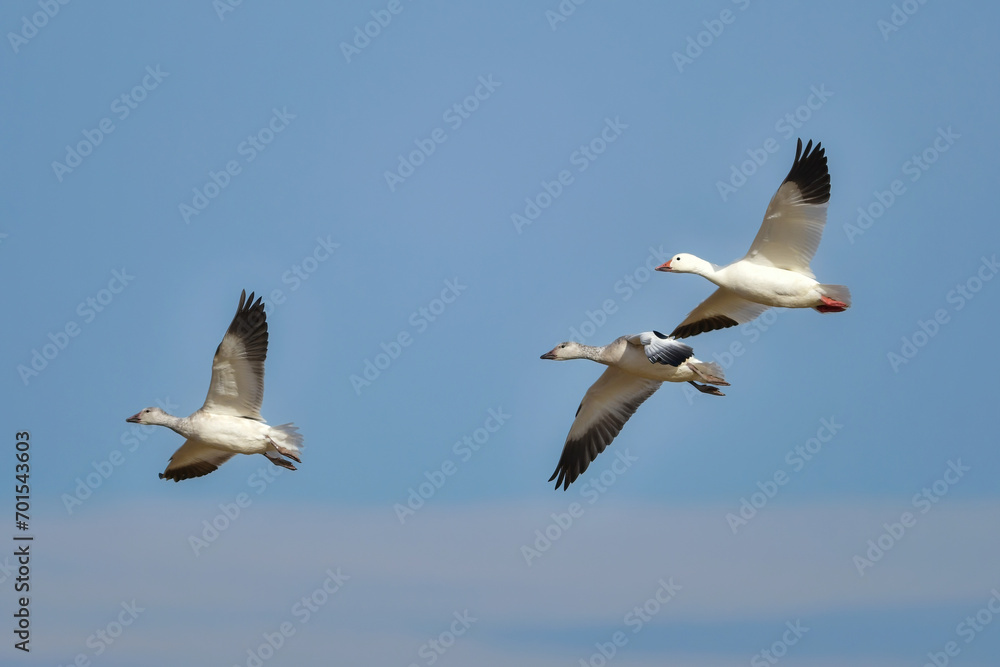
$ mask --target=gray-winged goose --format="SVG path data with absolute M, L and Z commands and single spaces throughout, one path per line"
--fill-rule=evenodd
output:
M 609 367 L 587 391 L 578 409 L 556 469 L 549 481 L 556 480 L 556 489 L 562 486 L 564 490 L 584 472 L 590 464 L 613 440 L 638 407 L 659 388 L 662 382 L 689 382 L 702 392 L 722 396 L 720 390 L 696 382 L 727 386 L 722 368 L 716 363 L 700 361 L 694 357 L 692 347 L 654 331 L 619 338 L 605 346 L 588 346 L 572 341 L 562 343 L 540 358 L 553 360 L 590 359 Z
M 186 418 L 173 416 L 156 407 L 149 407 L 128 418 L 126 422 L 166 426 L 188 439 L 172 456 L 166 470 L 158 477 L 177 481 L 205 475 L 214 471 L 235 454 L 263 454 L 275 465 L 295 471 L 295 465 L 281 457 L 286 457 L 298 462 L 302 437 L 291 423 L 274 426 L 268 426 L 260 414 L 263 395 L 264 365 L 267 351 L 268 333 L 264 306 L 260 297 L 254 303 L 254 293 L 247 300 L 245 289 L 241 295 L 237 311 L 214 356 L 210 388 L 203 407 Z
M 804 149 L 799 138 L 795 158 L 790 171 L 768 205 L 762 225 L 746 256 L 722 268 L 690 254 L 680 253 L 656 269 L 661 271 L 699 274 L 719 286 L 717 290 L 690 313 L 671 335 L 682 338 L 751 321 L 770 307 L 811 308 L 823 313 L 844 311 L 851 306 L 850 290 L 844 285 L 819 284 L 809 266 L 822 237 L 830 195 L 830 178 L 824 149 L 817 143 L 813 151 L 811 140 Z

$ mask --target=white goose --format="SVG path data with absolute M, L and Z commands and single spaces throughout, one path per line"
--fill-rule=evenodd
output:
M 823 233 L 830 194 L 830 180 L 824 148 L 818 142 L 814 151 L 810 140 L 804 152 L 799 138 L 795 158 L 790 171 L 768 205 L 762 225 L 745 257 L 725 267 L 719 267 L 693 255 L 682 253 L 656 268 L 661 271 L 699 274 L 720 287 L 691 313 L 670 335 L 682 338 L 751 321 L 770 307 L 812 308 L 822 313 L 845 311 L 851 305 L 850 289 L 842 285 L 820 284 L 809 267 Z
M 665 382 L 688 382 L 702 392 L 720 396 L 725 395 L 714 387 L 698 384 L 696 380 L 715 385 L 727 386 L 722 368 L 716 363 L 700 361 L 694 357 L 692 347 L 654 331 L 619 338 L 607 345 L 599 347 L 585 345 L 572 341 L 562 343 L 546 354 L 541 355 L 541 359 L 564 360 L 585 358 L 607 365 L 607 369 L 587 391 L 578 409 L 556 469 L 549 481 L 556 480 L 556 489 L 562 486 L 564 490 L 584 472 L 592 461 L 610 444 L 636 409 Z
M 302 437 L 291 423 L 272 427 L 266 424 L 259 411 L 262 403 L 264 368 L 268 339 L 267 323 L 263 303 L 259 297 L 254 304 L 254 293 L 247 300 L 245 289 L 241 295 L 237 311 L 214 356 L 210 388 L 203 407 L 186 418 L 173 416 L 156 407 L 145 408 L 125 421 L 133 423 L 164 425 L 188 439 L 172 456 L 166 470 L 158 477 L 178 481 L 211 473 L 235 454 L 263 454 L 275 465 L 296 471 L 295 465 L 281 457 L 289 457 L 298 463 Z

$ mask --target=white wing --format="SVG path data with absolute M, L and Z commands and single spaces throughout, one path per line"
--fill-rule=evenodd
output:
M 824 148 L 818 143 L 813 151 L 811 140 L 803 153 L 801 138 L 797 145 L 796 156 L 792 168 L 768 205 L 761 227 L 744 259 L 759 264 L 798 272 L 813 278 L 810 264 L 822 237 L 830 195 L 830 180 Z
M 253 303 L 254 293 L 247 300 L 245 289 L 240 298 L 238 309 L 227 331 L 214 356 L 211 383 L 203 409 L 212 413 L 243 417 L 264 421 L 259 412 L 263 397 L 264 364 L 267 351 L 268 335 L 264 306 L 260 297 Z
M 746 300 L 727 288 L 719 287 L 714 293 L 688 314 L 686 318 L 670 335 L 674 338 L 683 338 L 710 331 L 729 327 L 751 321 L 767 310 L 769 306 Z
M 610 444 L 639 406 L 660 387 L 661 382 L 641 378 L 628 374 L 610 366 L 587 391 L 578 409 L 556 469 L 549 481 L 556 480 L 556 489 L 562 486 L 564 490 L 584 472 L 592 461 Z
M 233 456 L 233 452 L 228 452 L 213 448 L 202 442 L 188 439 L 171 457 L 170 461 L 165 471 L 158 476 L 162 479 L 171 479 L 176 482 L 186 479 L 203 476 L 212 472 Z
M 689 346 L 663 334 L 657 331 L 651 331 L 632 336 L 627 339 L 630 344 L 642 346 L 644 353 L 651 363 L 657 363 L 677 367 L 693 355 L 693 349 Z

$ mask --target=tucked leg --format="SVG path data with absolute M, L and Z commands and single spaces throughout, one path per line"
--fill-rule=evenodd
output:
M 695 387 L 698 391 L 712 395 L 719 396 L 726 396 L 719 389 L 713 386 L 707 385 L 701 385 L 693 381 L 689 381 L 689 385 L 690 384 Z
M 295 451 L 291 449 L 283 447 L 277 444 L 272 438 L 268 437 L 267 440 L 271 447 L 272 447 L 281 455 L 289 458 L 301 464 L 301 460 Z
M 275 457 L 269 456 L 265 454 L 266 458 L 273 464 L 277 466 L 285 468 L 293 471 L 297 469 L 292 463 L 283 459 L 279 457 Z
M 708 372 L 697 364 L 689 362 L 686 365 L 705 382 L 712 384 L 723 386 L 729 386 L 729 383 L 720 377 L 718 377 L 713 374 Z

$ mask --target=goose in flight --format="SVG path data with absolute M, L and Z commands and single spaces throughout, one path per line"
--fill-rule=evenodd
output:
M 813 150 L 811 140 L 804 149 L 799 138 L 794 162 L 788 174 L 768 205 L 761 227 L 745 257 L 724 267 L 719 267 L 693 255 L 681 253 L 656 268 L 660 271 L 698 274 L 718 285 L 718 289 L 690 313 L 671 335 L 682 338 L 751 321 L 770 307 L 812 308 L 822 313 L 842 312 L 851 306 L 850 290 L 845 286 L 819 283 L 810 269 L 810 263 L 817 249 L 823 232 L 830 195 L 830 180 L 825 152 L 818 142 Z
M 722 369 L 717 363 L 700 361 L 694 357 L 692 347 L 655 331 L 620 337 L 606 346 L 588 346 L 572 341 L 561 343 L 548 353 L 541 355 L 541 359 L 562 360 L 585 358 L 609 366 L 585 394 L 578 409 L 556 469 L 549 481 L 556 481 L 556 489 L 562 486 L 564 490 L 584 472 L 590 464 L 613 440 L 638 407 L 658 389 L 663 382 L 688 382 L 704 393 L 724 396 L 714 385 L 728 386 Z
M 268 426 L 259 413 L 263 396 L 264 364 L 267 350 L 268 334 L 265 312 L 261 297 L 254 302 L 254 293 L 247 300 L 245 289 L 241 295 L 237 311 L 214 356 L 210 388 L 204 405 L 190 416 L 182 418 L 170 415 L 157 407 L 145 408 L 125 421 L 132 423 L 166 426 L 186 438 L 185 442 L 171 457 L 166 470 L 158 477 L 178 481 L 205 475 L 212 472 L 236 454 L 263 454 L 275 465 L 296 471 L 296 467 L 283 456 L 298 462 L 302 437 L 291 423 L 275 426 Z

